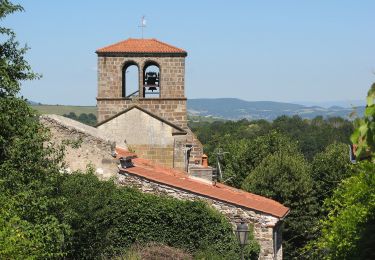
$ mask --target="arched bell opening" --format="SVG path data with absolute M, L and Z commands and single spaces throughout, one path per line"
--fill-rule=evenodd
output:
M 138 64 L 132 61 L 131 62 L 127 62 L 123 67 L 122 74 L 122 97 L 130 98 L 132 97 L 139 96 L 139 69 Z
M 145 63 L 143 70 L 143 97 L 146 98 L 160 98 L 160 67 L 158 63 L 151 61 L 149 61 Z

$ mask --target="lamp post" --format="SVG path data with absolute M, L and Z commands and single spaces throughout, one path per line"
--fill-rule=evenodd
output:
M 243 251 L 245 245 L 247 245 L 249 229 L 248 230 L 248 225 L 243 222 L 239 223 L 241 224 L 237 224 L 237 228 L 235 232 L 237 237 L 237 239 L 240 245 L 241 249 L 241 259 L 244 260 L 244 256 Z

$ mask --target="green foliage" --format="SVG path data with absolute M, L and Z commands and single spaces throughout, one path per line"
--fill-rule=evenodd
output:
M 351 165 L 349 159 L 348 150 L 348 145 L 340 143 L 335 143 L 330 145 L 322 152 L 317 154 L 314 158 L 312 162 L 312 175 L 314 186 L 315 196 L 319 204 L 322 205 L 325 198 L 331 197 L 334 189 L 340 184 L 342 180 L 347 178 L 352 174 Z
M 253 139 L 260 135 L 264 135 L 268 131 L 270 123 L 265 120 L 252 121 L 244 120 L 238 121 L 216 121 L 211 123 L 207 122 L 189 122 L 189 126 L 197 136 L 200 141 L 204 144 L 205 151 L 211 158 L 213 155 L 213 153 L 216 148 L 221 146 L 224 143 L 231 140 L 249 139 Z
M 246 120 L 234 121 L 219 121 L 211 123 L 205 122 L 189 122 L 190 127 L 204 146 L 205 152 L 210 158 L 215 157 L 214 152 L 216 148 L 223 146 L 229 141 L 246 140 L 250 142 L 260 136 L 263 136 L 273 131 L 276 131 L 294 141 L 298 144 L 299 149 L 310 162 L 316 154 L 323 151 L 329 144 L 336 142 L 345 143 L 349 144 L 349 138 L 353 130 L 353 125 L 350 121 L 335 117 L 324 119 L 320 116 L 311 120 L 303 119 L 298 116 L 289 117 L 285 116 L 280 116 L 272 122 L 261 120 L 250 121 Z
M 118 259 L 134 260 L 149 259 L 163 259 L 186 260 L 192 260 L 193 258 L 191 255 L 180 249 L 171 247 L 158 243 L 152 243 L 154 242 L 143 245 L 139 244 L 133 245 L 127 253 L 123 256 L 118 257 Z M 117 257 L 114 258 L 117 259 Z
M 5 243 L 0 243 L 0 258 L 18 258 L 18 254 L 26 251 L 28 256 L 38 258 L 54 257 L 63 255 L 63 247 L 64 237 L 69 231 L 68 227 L 61 222 L 59 209 L 64 200 L 58 194 L 59 180 L 58 163 L 62 154 L 53 151 L 46 143 L 49 139 L 46 130 L 35 120 L 33 112 L 24 100 L 9 96 L 2 96 L 0 100 L 0 153 L 0 189 L 1 199 L 3 203 L 0 212 L 0 229 L 4 236 Z M 24 238 L 19 245 L 11 242 L 20 237 Z M 22 246 L 22 251 L 18 248 Z
M 152 241 L 175 247 L 184 249 L 192 253 L 209 248 L 213 248 L 217 252 L 222 255 L 238 254 L 238 244 L 233 234 L 232 227 L 223 216 L 202 202 L 181 201 L 167 197 L 159 197 L 152 195 L 143 194 L 135 190 L 127 188 L 118 188 L 111 182 L 100 181 L 92 174 L 77 174 L 68 176 L 62 186 L 62 191 L 68 201 L 65 206 L 64 213 L 66 221 L 72 226 L 73 234 L 70 243 L 68 258 L 95 258 L 99 256 L 113 257 L 120 254 L 134 243 L 144 244 Z M 258 249 L 252 240 L 252 255 Z
M 280 132 L 288 136 L 293 140 L 297 141 L 301 150 L 307 160 L 311 161 L 314 155 L 322 151 L 330 144 L 336 142 L 349 143 L 349 137 L 353 130 L 353 126 L 351 122 L 338 117 L 334 117 L 325 119 L 319 116 L 311 120 L 303 120 L 297 116 L 291 117 L 281 116 L 273 121 L 273 127 Z
M 276 152 L 298 153 L 298 149 L 296 143 L 291 141 L 290 139 L 274 131 L 273 131 L 268 134 L 258 137 L 253 140 L 247 139 L 242 139 L 238 140 L 228 139 L 220 145 L 224 151 L 229 152 L 223 157 L 222 162 L 224 170 L 224 181 L 229 184 L 235 187 L 240 188 L 244 180 L 254 168 L 258 166 L 263 160 L 267 156 Z
M 68 113 L 70 114 L 65 114 L 62 116 L 67 117 L 80 122 L 88 125 L 93 126 L 97 124 L 97 118 L 93 113 L 85 114 L 87 113 L 82 113 L 78 116 L 73 112 Z
M 243 183 L 242 188 L 247 191 L 262 195 L 277 200 L 290 208 L 290 212 L 285 221 L 283 236 L 285 249 L 284 253 L 286 257 L 294 257 L 298 254 L 297 249 L 304 245 L 309 238 L 308 227 L 314 222 L 316 211 L 316 203 L 313 194 L 313 187 L 310 175 L 310 167 L 301 154 L 296 153 L 292 154 L 281 150 L 273 154 L 268 155 L 248 176 Z
M 49 201 L 44 197 L 44 203 L 35 199 L 35 195 L 30 192 L 25 192 L 22 194 L 17 194 L 17 196 L 12 196 L 0 195 L 0 203 L 2 206 L 0 209 L 0 257 L 3 259 L 37 259 L 61 257 L 64 256 L 63 248 L 64 244 L 64 237 L 69 234 L 67 226 L 62 224 L 55 215 L 49 213 L 44 207 L 50 207 Z M 25 203 L 31 203 L 35 205 L 25 205 Z M 31 209 L 30 213 L 24 212 Z
M 227 184 L 274 199 L 291 208 L 291 213 L 286 217 L 284 235 L 284 252 L 287 258 L 297 256 L 301 247 L 317 234 L 313 232 L 318 216 L 322 214 L 321 207 L 324 199 L 332 194 L 332 190 L 338 185 L 340 181 L 351 174 L 349 158 L 347 145 L 340 143 L 334 143 L 323 149 L 325 142 L 321 142 L 316 151 L 324 150 L 316 155 L 312 162 L 306 161 L 300 151 L 300 143 L 292 139 L 285 134 L 266 128 L 269 132 L 256 137 L 242 138 L 232 138 L 236 135 L 235 123 L 225 122 L 228 132 L 222 136 L 219 143 L 221 149 L 229 153 L 224 155 L 221 161 L 224 172 L 223 180 Z M 338 119 L 329 119 L 317 118 L 307 124 L 296 117 L 290 119 L 282 117 L 275 124 L 280 131 L 295 132 L 294 128 L 300 128 L 301 133 L 314 124 L 317 128 L 325 124 L 327 128 L 330 123 L 332 129 L 336 129 L 346 122 Z M 225 124 L 221 122 L 217 125 Z
M 373 248 L 375 241 L 374 231 L 375 227 L 375 164 L 367 162 L 357 165 L 355 175 L 343 181 L 340 186 L 336 189 L 332 197 L 325 201 L 325 205 L 329 210 L 329 214 L 321 223 L 321 236 L 306 248 L 307 254 L 311 254 L 311 257 L 322 259 L 374 259 L 375 255 Z
M 0 26 L 0 32 L 4 41 L 0 43 L 0 156 L 0 258 L 5 259 L 40 258 L 54 258 L 63 256 L 64 237 L 69 234 L 69 229 L 61 220 L 60 208 L 63 202 L 58 192 L 59 182 L 59 168 L 58 163 L 61 158 L 61 153 L 54 151 L 48 144 L 48 133 L 36 120 L 34 111 L 30 109 L 27 103 L 24 99 L 17 97 L 21 85 L 21 81 L 34 79 L 38 77 L 36 74 L 32 73 L 30 67 L 23 57 L 28 48 L 20 48 L 13 31 Z M 19 5 L 15 5 L 5 0 L 0 2 L 0 19 L 11 13 L 24 10 Z
M 370 154 L 373 158 L 375 163 L 375 82 L 371 87 L 368 93 L 367 100 L 367 104 L 364 115 L 362 119 L 357 120 L 358 125 L 351 137 L 351 141 L 357 146 L 356 154 L 357 158 L 366 157 Z
M 316 226 L 318 219 L 324 212 L 322 205 L 325 198 L 330 196 L 341 180 L 351 175 L 349 163 L 349 148 L 344 144 L 349 144 L 349 138 L 353 130 L 353 123 L 338 117 L 326 118 L 319 116 L 311 120 L 303 119 L 298 116 L 289 117 L 281 116 L 271 122 L 263 120 L 253 121 L 246 120 L 218 122 L 190 122 L 190 126 L 204 145 L 205 153 L 209 155 L 211 165 L 216 166 L 216 149 L 220 148 L 227 153 L 220 159 L 224 173 L 223 181 L 229 185 L 272 198 L 291 208 L 291 213 L 286 217 L 284 236 L 284 254 L 287 258 L 295 257 L 300 258 L 300 248 L 310 240 L 317 236 Z
M 0 44 L 0 97 L 15 96 L 19 92 L 20 88 L 20 81 L 25 80 L 30 80 L 34 79 L 38 77 L 38 75 L 33 73 L 29 65 L 25 60 L 23 56 L 26 52 L 28 48 L 27 47 L 19 48 L 19 43 L 15 39 L 15 33 L 11 29 L 0 26 L 0 33 L 2 36 L 2 41 Z M 8 15 L 18 11 L 23 11 L 23 8 L 19 5 L 15 5 L 7 0 L 2 0 L 0 3 L 0 20 L 4 20 L 4 18 Z
M 375 242 L 375 167 L 374 162 L 365 161 L 355 165 L 353 168 L 354 172 L 352 176 L 344 180 L 333 193 L 332 197 L 328 198 L 324 201 L 324 205 L 328 212 L 327 216 L 321 220 L 320 227 L 320 235 L 316 240 L 312 241 L 304 248 L 305 254 L 309 257 L 320 259 L 375 259 L 375 254 L 372 249 Z M 357 145 L 357 150 L 356 154 L 357 158 L 366 157 L 370 154 L 374 155 L 375 147 L 374 139 L 375 137 L 374 127 L 375 121 L 374 101 L 375 97 L 375 84 L 373 84 L 368 94 L 367 103 L 364 119 L 359 121 L 358 127 L 351 137 L 352 142 Z

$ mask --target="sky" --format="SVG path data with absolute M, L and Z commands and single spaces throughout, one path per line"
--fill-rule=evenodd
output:
M 96 49 L 130 38 L 141 38 L 140 25 L 142 15 L 146 16 L 147 26 L 144 32 L 144 38 L 154 38 L 184 49 L 189 53 L 186 60 L 185 90 L 187 98 L 217 98 L 228 97 L 254 101 L 308 102 L 313 103 L 344 100 L 363 100 L 370 86 L 375 80 L 375 1 L 319 0 L 261 0 L 257 1 L 249 0 L 188 0 L 175 1 L 169 0 L 79 0 L 52 1 L 48 0 L 24 1 L 12 1 L 21 4 L 26 12 L 13 14 L 1 22 L 14 29 L 21 44 L 27 44 L 30 48 L 27 58 L 34 71 L 43 74 L 42 80 L 23 83 L 22 95 L 30 100 L 47 104 L 84 105 L 95 105 L 97 92 Z

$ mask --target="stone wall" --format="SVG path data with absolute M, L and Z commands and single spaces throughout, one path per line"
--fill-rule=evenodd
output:
M 100 54 L 98 57 L 98 97 L 122 97 L 122 72 L 125 65 L 130 64 L 137 64 L 139 75 L 140 96 L 142 96 L 143 86 L 143 72 L 146 65 L 151 62 L 158 65 L 160 72 L 160 98 L 185 98 L 184 89 L 185 61 L 185 57 L 145 56 L 135 56 L 131 57 L 130 55 L 125 56 Z
M 71 119 L 56 115 L 45 115 L 40 117 L 40 121 L 45 127 L 49 128 L 52 136 L 52 141 L 56 147 L 67 141 L 74 142 L 80 146 L 76 148 L 69 146 L 66 147 L 66 154 L 64 160 L 66 164 L 66 170 L 70 172 L 78 170 L 85 171 L 88 165 L 91 165 L 95 167 L 97 176 L 102 179 L 108 179 L 116 175 L 118 162 L 111 155 L 113 141 L 95 128 L 83 124 Z
M 187 127 L 185 130 L 187 132 L 186 141 L 188 144 L 192 144 L 193 145 L 191 150 L 190 153 L 190 161 L 189 163 L 193 165 L 197 163 L 200 164 L 202 163 L 203 147 L 202 143 L 200 142 L 196 136 L 191 130 L 191 129 Z
M 184 90 L 185 57 L 165 57 L 161 56 L 147 57 L 111 56 L 109 55 L 105 56 L 98 56 L 98 94 L 97 98 L 98 114 L 98 123 L 121 111 L 135 104 L 133 99 L 122 97 L 123 73 L 123 68 L 128 64 L 137 64 L 139 75 L 139 97 L 136 102 L 140 106 L 156 114 L 165 119 L 182 127 L 186 127 L 186 100 Z M 151 62 L 159 66 L 160 72 L 160 98 L 143 98 L 143 76 L 144 68 Z
M 282 253 L 280 225 L 279 219 L 271 215 L 269 215 L 246 208 L 241 207 L 193 193 L 151 181 L 129 173 L 122 172 L 122 173 L 118 175 L 118 184 L 120 185 L 133 187 L 138 189 L 145 193 L 150 193 L 158 195 L 167 195 L 178 199 L 187 200 L 203 200 L 227 217 L 234 227 L 242 221 L 253 226 L 255 239 L 257 240 L 261 248 L 259 259 L 264 260 L 278 260 L 282 259 Z
M 182 128 L 187 128 L 187 122 L 186 98 L 178 99 L 168 99 L 162 98 L 158 99 L 154 98 L 132 98 L 134 99 L 126 98 L 105 98 L 97 97 L 97 108 L 98 122 L 101 122 L 117 114 L 118 113 L 135 105 L 139 106 L 151 112 L 164 119 L 173 123 Z
M 184 162 L 184 153 L 179 151 L 180 140 L 184 140 L 186 133 L 172 125 L 169 124 L 143 111 L 136 106 L 112 119 L 97 126 L 98 129 L 104 133 L 113 136 L 117 144 L 125 143 L 132 152 L 136 153 L 139 157 L 151 160 L 158 164 L 171 168 L 175 168 L 183 170 L 185 169 Z
M 103 132 L 114 137 L 117 143 L 121 144 L 125 142 L 128 146 L 139 145 L 144 145 L 164 147 L 173 146 L 174 140 L 173 134 L 178 131 L 181 132 L 180 130 L 158 119 L 136 107 L 135 107 L 127 111 L 108 121 L 98 125 L 97 128 Z

